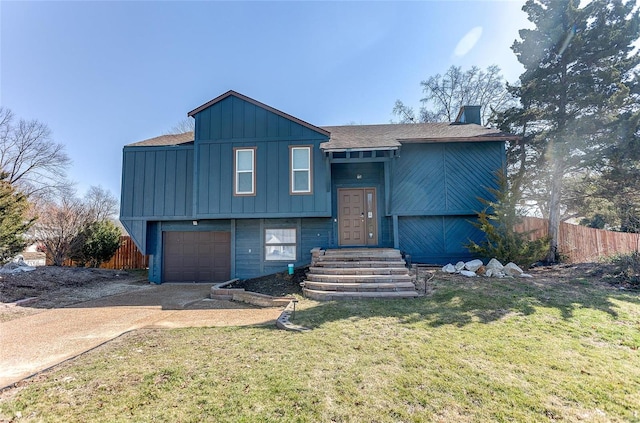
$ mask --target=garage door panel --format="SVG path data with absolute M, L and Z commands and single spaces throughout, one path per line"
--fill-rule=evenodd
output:
M 168 282 L 215 282 L 228 280 L 230 276 L 230 232 L 163 232 L 164 255 L 163 264 L 163 281 Z

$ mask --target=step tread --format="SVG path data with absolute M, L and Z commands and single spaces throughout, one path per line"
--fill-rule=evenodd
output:
M 304 281 L 304 288 L 321 291 L 350 291 L 354 292 L 367 291 L 398 291 L 415 290 L 415 285 L 411 282 L 383 283 L 346 283 L 326 282 Z
M 405 282 L 413 280 L 410 274 L 405 274 L 379 275 L 374 274 L 370 275 L 352 275 L 330 274 L 319 274 L 307 273 L 307 279 L 317 282 L 335 282 L 339 283 L 342 282 L 346 283 L 349 282 L 372 283 L 378 282 L 382 283 L 395 282 Z
M 320 267 L 313 266 L 309 268 L 309 274 L 318 274 L 333 275 L 337 274 L 346 275 L 368 274 L 387 275 L 395 274 L 400 275 L 409 274 L 409 270 L 405 266 L 399 267 L 354 267 L 344 268 L 326 267 L 328 266 Z
M 314 267 L 333 267 L 340 268 L 344 267 L 348 268 L 355 267 L 405 267 L 407 263 L 403 260 L 391 261 L 380 261 L 376 260 L 372 261 L 360 260 L 346 261 L 342 260 L 334 261 L 326 261 L 317 261 L 313 263 Z
M 337 291 L 322 291 L 303 288 L 303 293 L 306 297 L 317 300 L 348 299 L 384 298 L 411 298 L 419 296 L 418 291 L 404 291 L 382 292 L 359 292 Z

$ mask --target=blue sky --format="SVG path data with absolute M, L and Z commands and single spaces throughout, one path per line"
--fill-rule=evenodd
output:
M 101 185 L 119 197 L 122 146 L 162 134 L 184 118 L 189 111 L 231 89 L 316 125 L 389 123 L 396 98 L 417 108 L 421 94 L 419 82 L 454 65 L 468 67 L 498 64 L 509 81 L 516 81 L 522 70 L 510 48 L 520 29 L 529 25 L 522 8 L 523 1 L 486 1 L 368 2 L 96 2 L 60 2 L 0 1 L 0 104 L 11 109 L 17 117 L 40 120 L 50 126 L 56 141 L 65 145 L 73 163 L 68 173 L 82 195 L 90 185 Z

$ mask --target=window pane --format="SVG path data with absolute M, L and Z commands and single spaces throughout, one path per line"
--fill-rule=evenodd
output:
M 237 156 L 236 171 L 249 171 L 253 170 L 253 150 L 237 150 Z
M 293 192 L 305 191 L 310 191 L 309 182 L 309 171 L 294 171 L 293 174 L 294 181 L 293 186 Z
M 296 244 L 296 229 L 266 229 L 265 234 L 265 244 Z
M 238 193 L 253 193 L 253 174 L 250 172 L 241 172 L 243 173 L 238 173 L 237 188 Z
M 293 169 L 303 169 L 301 170 L 309 169 L 309 160 L 310 150 L 307 148 L 292 148 L 293 162 Z
M 265 246 L 265 260 L 280 260 L 294 262 L 296 259 L 296 246 Z

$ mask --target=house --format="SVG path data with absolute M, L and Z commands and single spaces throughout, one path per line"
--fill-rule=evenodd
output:
M 285 270 L 290 262 L 299 267 L 310 262 L 312 248 L 393 247 L 411 256 L 413 262 L 442 263 L 469 257 L 463 243 L 483 237 L 470 222 L 483 207 L 478 197 L 487 197 L 486 187 L 495 186 L 495 172 L 505 166 L 505 142 L 514 136 L 479 126 L 479 107 L 464 107 L 455 123 L 392 124 L 319 127 L 236 92 L 229 91 L 188 113 L 195 121 L 195 133 L 161 136 L 125 146 L 123 150 L 122 198 L 120 220 L 140 250 L 150 256 L 149 280 L 156 283 L 171 281 L 220 281 L 235 277 L 248 278 Z

